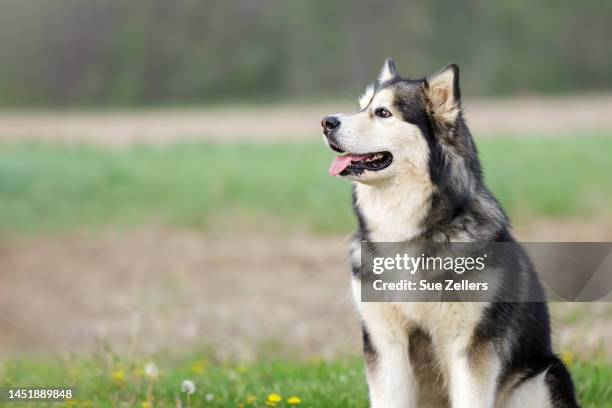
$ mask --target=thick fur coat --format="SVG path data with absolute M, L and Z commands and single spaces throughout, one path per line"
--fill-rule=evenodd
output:
M 545 303 L 516 301 L 412 303 L 406 302 L 361 302 L 361 248 L 380 242 L 514 242 L 507 218 L 499 204 L 484 184 L 475 144 L 463 117 L 458 68 L 452 64 L 428 78 L 413 80 L 398 76 L 393 61 L 387 60 L 375 84 L 368 88 L 360 101 L 360 109 L 355 113 L 326 116 L 322 122 L 327 144 L 335 151 L 346 154 L 336 159 L 329 172 L 353 181 L 353 203 L 359 226 L 351 246 L 352 284 L 355 301 L 362 322 L 364 351 L 371 404 L 375 408 L 439 407 L 476 408 L 577 407 L 571 377 L 562 363 L 552 352 L 548 311 Z M 504 283 L 501 287 L 516 289 L 527 300 L 539 295 L 542 290 L 528 257 L 522 251 L 514 263 L 496 278 Z

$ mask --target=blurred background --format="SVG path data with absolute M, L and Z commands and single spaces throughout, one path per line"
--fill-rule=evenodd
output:
M 0 0 L 0 355 L 90 352 L 109 348 L 121 352 L 134 347 L 143 353 L 208 345 L 217 355 L 251 358 L 266 345 L 310 356 L 330 357 L 360 349 L 359 327 L 348 292 L 347 237 L 354 227 L 348 183 L 326 176 L 333 156 L 322 143 L 319 121 L 326 114 L 353 109 L 364 86 L 374 80 L 385 57 L 394 57 L 403 76 L 423 77 L 454 61 L 460 66 L 465 112 L 479 147 L 487 182 L 512 217 L 517 236 L 526 241 L 609 241 L 612 237 L 611 199 L 612 149 L 612 3 L 601 1 L 565 2 L 515 0 L 501 3 L 480 0 L 407 2 L 261 0 L 151 1 Z M 604 304 L 554 304 L 553 313 L 557 348 L 588 358 L 599 355 L 609 360 L 612 349 L 612 305 Z
M 113 105 L 161 105 L 229 101 L 259 101 L 313 98 L 340 98 L 360 91 L 385 58 L 392 55 L 407 74 L 420 77 L 453 61 L 463 69 L 462 84 L 468 95 L 506 95 L 602 92 L 612 87 L 612 55 L 605 40 L 611 36 L 610 18 L 612 4 L 593 0 L 582 3 L 510 1 L 500 6 L 477 0 L 412 2 L 390 1 L 383 4 L 370 1 L 274 1 L 264 0 L 210 1 L 115 0 L 84 3 L 79 0 L 33 1 L 3 0 L 0 19 L 2 56 L 0 70 L 1 102 L 8 107 L 17 104 L 54 106 Z

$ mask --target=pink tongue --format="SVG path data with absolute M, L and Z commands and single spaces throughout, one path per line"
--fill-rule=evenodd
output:
M 341 173 L 344 169 L 350 165 L 352 161 L 358 161 L 368 156 L 369 155 L 354 155 L 346 154 L 348 155 L 339 156 L 335 158 L 331 165 L 329 169 L 329 175 L 336 176 Z

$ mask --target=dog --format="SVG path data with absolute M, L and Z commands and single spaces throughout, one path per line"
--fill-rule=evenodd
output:
M 508 219 L 500 205 L 484 184 L 476 147 L 463 116 L 459 80 L 459 68 L 453 64 L 426 78 L 410 79 L 398 75 L 394 61 L 387 59 L 374 85 L 370 85 L 359 100 L 359 110 L 353 113 L 325 116 L 322 121 L 324 139 L 329 148 L 340 154 L 332 163 L 328 174 L 353 181 L 353 208 L 359 225 L 351 245 L 352 291 L 362 324 L 363 347 L 370 402 L 372 408 L 450 407 L 455 408 L 578 407 L 570 373 L 552 350 L 548 309 L 545 302 L 505 301 L 495 297 L 486 302 L 364 302 L 361 298 L 361 254 L 363 245 L 386 242 L 471 242 L 516 243 L 511 234 Z M 496 277 L 505 285 L 523 289 L 524 300 L 541 294 L 542 289 L 534 269 L 525 253 L 521 252 L 516 263 L 518 270 L 507 268 Z

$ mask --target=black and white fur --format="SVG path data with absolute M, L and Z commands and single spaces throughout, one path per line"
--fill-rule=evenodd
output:
M 578 407 L 570 374 L 551 349 L 549 317 L 546 304 L 541 302 L 367 303 L 360 299 L 360 245 L 377 242 L 514 242 L 507 219 L 499 204 L 484 185 L 475 144 L 463 118 L 459 86 L 459 70 L 454 64 L 427 78 L 414 80 L 399 77 L 392 60 L 386 60 L 377 82 L 369 87 L 360 101 L 360 111 L 329 116 L 322 120 L 326 141 L 333 150 L 357 155 L 385 152 L 393 161 L 381 169 L 370 170 L 361 163 L 353 163 L 339 175 L 354 182 L 354 209 L 359 223 L 351 251 L 353 294 L 363 324 L 363 344 L 371 404 L 375 408 L 439 407 L 478 408 Z M 506 270 L 499 278 L 524 291 L 526 299 L 541 288 L 529 259 L 525 255 L 517 261 L 517 270 Z

